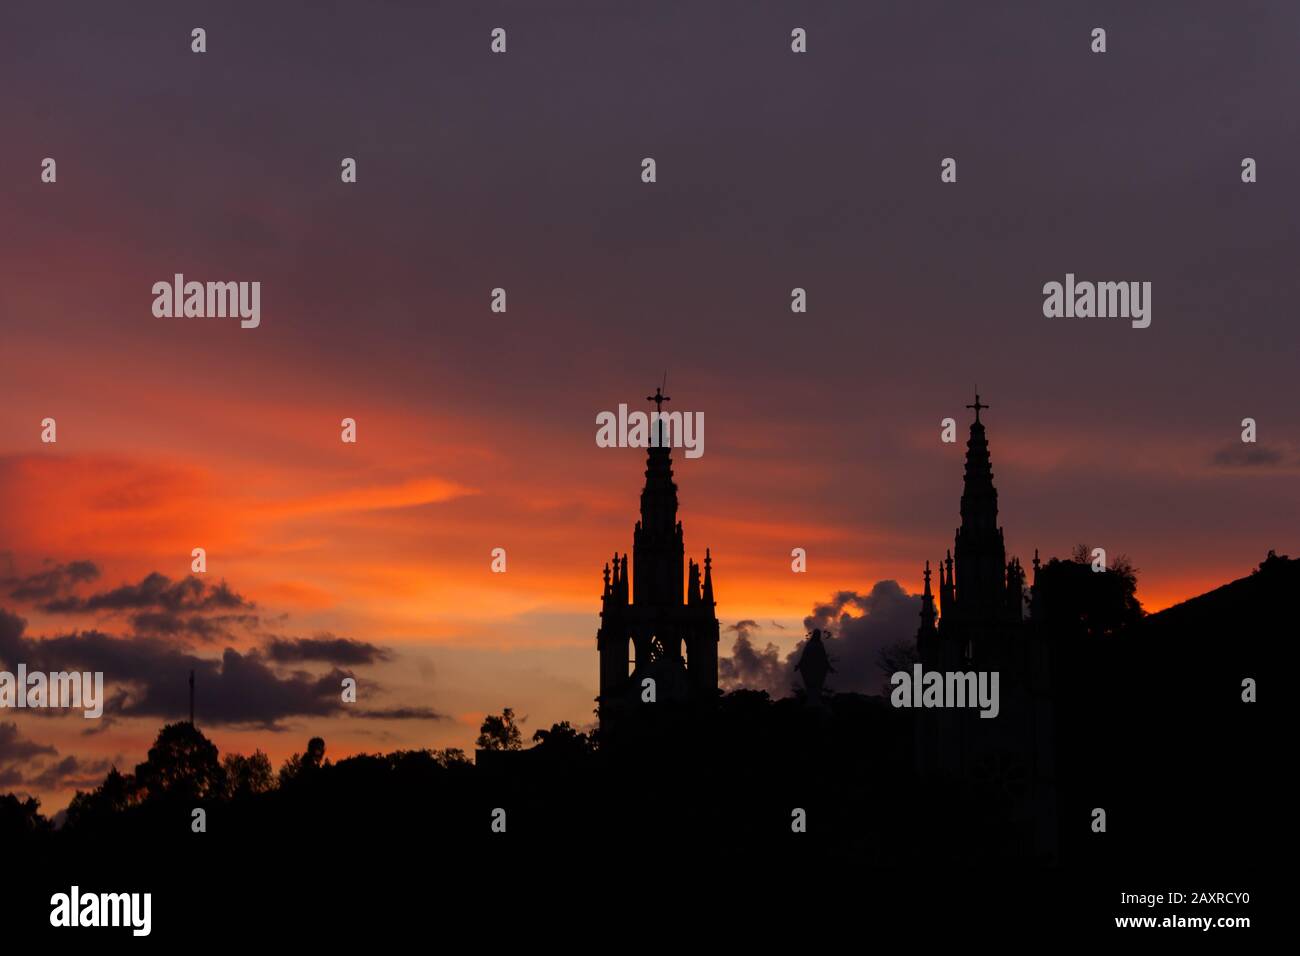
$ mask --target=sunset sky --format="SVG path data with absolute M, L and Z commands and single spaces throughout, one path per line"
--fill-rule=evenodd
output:
M 10 3 L 0 26 L 0 609 L 0 663 L 104 661 L 110 693 L 135 682 L 127 710 L 100 721 L 0 712 L 0 790 L 37 794 L 52 813 L 114 763 L 133 768 L 164 721 L 184 718 L 189 659 L 202 659 L 197 723 L 224 751 L 263 748 L 278 762 L 319 733 L 332 756 L 402 747 L 470 747 L 483 714 L 514 706 L 527 735 L 558 720 L 592 723 L 602 563 L 631 547 L 645 452 L 596 447 L 596 414 L 644 401 L 667 372 L 671 408 L 705 414 L 704 457 L 674 461 L 689 557 L 711 548 L 725 658 L 739 635 L 787 654 L 820 604 L 881 617 L 881 636 L 910 637 L 924 560 L 941 558 L 957 526 L 968 404 L 980 389 L 1009 554 L 1064 556 L 1080 541 L 1134 561 L 1143 605 L 1153 611 L 1246 574 L 1272 549 L 1295 550 L 1300 447 L 1296 326 L 1300 128 L 1294 121 L 1300 12 L 1274 4 L 1093 5 L 1067 17 L 1036 4 L 655 3 L 654 11 L 596 3 L 182 4 Z M 1152 282 L 1152 322 L 1043 318 L 1041 286 L 1070 272 L 1084 279 Z M 261 327 L 241 330 L 237 319 L 154 318 L 151 286 L 178 273 L 189 279 L 262 282 Z M 362 695 L 353 711 L 332 704 L 334 668 L 357 675 Z M 201 586 L 183 585 L 195 546 L 209 555 Z M 1090 54 L 1089 30 L 1106 26 L 1110 52 Z M 940 443 L 940 419 L 958 419 L 959 443 Z M 790 53 L 792 27 L 808 29 L 809 53 Z M 958 182 L 939 183 L 940 159 L 957 158 Z M 1258 445 L 1240 443 L 1242 418 L 1258 420 Z M 508 53 L 488 51 L 494 26 L 508 29 Z M 793 287 L 807 288 L 809 313 L 790 313 Z M 207 29 L 208 53 L 190 52 L 192 27 Z M 357 158 L 358 183 L 340 182 L 342 158 Z M 507 313 L 488 310 L 493 287 L 507 289 Z M 808 550 L 808 573 L 791 573 L 793 547 Z M 57 183 L 40 183 L 42 158 L 57 159 Z M 357 420 L 358 443 L 340 442 L 342 418 Z M 1259 182 L 1240 182 L 1245 156 L 1258 160 Z M 658 182 L 641 183 L 642 158 L 657 159 Z M 57 419 L 57 444 L 40 442 L 43 418 Z M 508 573 L 489 571 L 495 547 L 507 549 Z

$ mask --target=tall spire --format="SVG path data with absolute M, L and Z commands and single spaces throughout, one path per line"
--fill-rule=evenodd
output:
M 964 484 L 960 505 L 961 521 L 955 540 L 955 579 L 949 583 L 955 586 L 955 607 L 960 618 L 967 621 L 990 622 L 1001 618 L 1005 606 L 1006 558 L 1002 532 L 998 525 L 997 493 L 993 483 L 993 473 L 985 427 L 978 414 L 989 406 L 982 403 L 977 391 L 975 403 L 967 406 L 976 412 L 975 420 L 971 423 L 965 463 Z
M 706 547 L 706 556 L 704 562 L 704 577 L 702 601 L 706 607 L 713 607 L 716 603 L 714 597 L 713 584 L 711 574 L 711 557 L 710 550 Z
M 678 504 L 677 487 L 673 479 L 671 449 L 668 442 L 664 440 L 662 419 L 656 419 L 655 426 L 659 433 L 654 437 L 647 452 L 646 481 L 641 497 L 641 526 L 646 532 L 657 535 L 671 533 L 676 521 Z M 655 401 L 657 413 L 663 402 L 670 400 L 657 388 L 655 396 L 649 396 L 647 400 Z
M 664 402 L 672 401 L 670 397 L 662 394 L 662 387 L 657 387 L 654 395 L 645 397 L 647 401 L 655 402 L 655 412 L 652 418 L 654 424 L 655 432 L 651 437 L 651 447 L 667 447 L 668 443 L 664 434 L 664 420 L 662 416 L 662 406 Z
M 677 519 L 678 504 L 677 487 L 673 479 L 671 449 L 663 437 L 662 420 L 657 419 L 655 423 L 660 432 L 647 451 L 646 482 L 641 495 L 641 518 L 634 530 L 634 559 L 633 602 L 639 605 L 679 605 L 683 603 L 684 550 L 681 524 Z M 668 398 L 657 388 L 656 393 L 646 399 L 655 402 L 657 412 Z
M 977 392 L 975 404 L 965 407 L 974 409 L 976 414 L 975 421 L 971 424 L 966 457 L 963 495 L 961 501 L 962 530 L 976 529 L 987 531 L 997 528 L 997 494 L 993 484 L 991 461 L 985 429 L 979 418 L 979 411 L 990 406 L 982 405 Z

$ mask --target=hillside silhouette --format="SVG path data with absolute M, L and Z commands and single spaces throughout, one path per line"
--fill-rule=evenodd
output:
M 748 872 L 788 880 L 799 874 L 902 874 L 999 872 L 1006 885 L 1086 888 L 1074 905 L 1108 905 L 1112 885 L 1141 885 L 1141 879 L 1202 874 L 1216 886 L 1248 881 L 1269 840 L 1259 789 L 1274 760 L 1263 741 L 1264 704 L 1242 702 L 1242 679 L 1263 674 L 1265 649 L 1283 633 L 1283 612 L 1300 586 L 1300 562 L 1271 554 L 1251 575 L 1156 614 L 1142 614 L 1130 567 L 1093 574 L 1081 560 L 1049 561 L 1039 574 L 1040 638 L 1058 645 L 1051 679 L 1058 707 L 1052 749 L 1057 769 L 1055 852 L 1037 853 L 1017 833 L 1015 775 L 949 779 L 917 773 L 915 743 L 917 711 L 893 708 L 885 697 L 833 692 L 833 673 L 824 692 L 773 699 L 765 692 L 743 690 L 721 695 L 712 707 L 689 699 L 647 706 L 612 745 L 564 723 L 522 738 L 510 709 L 485 720 L 476 752 L 413 750 L 330 759 L 326 740 L 312 738 L 275 772 L 264 754 L 224 755 L 189 721 L 165 725 L 144 761 L 125 774 L 116 768 L 91 792 L 78 793 L 57 830 L 31 800 L 0 796 L 0 838 L 40 865 L 25 891 L 37 896 L 77 875 L 157 888 L 158 872 L 178 874 L 170 918 L 189 912 L 184 888 L 246 887 L 265 904 L 303 889 L 276 884 L 290 873 L 325 872 L 356 901 L 374 893 L 414 893 L 412 875 L 428 864 L 475 880 L 621 873 L 641 884 L 704 867 L 737 879 Z M 1089 814 L 1098 806 L 1107 811 L 1107 832 L 1092 833 Z M 206 810 L 207 833 L 191 832 L 193 809 Z M 796 809 L 806 814 L 806 833 L 791 829 Z M 505 810 L 505 833 L 491 829 L 497 809 Z M 967 885 L 967 902 L 986 891 Z

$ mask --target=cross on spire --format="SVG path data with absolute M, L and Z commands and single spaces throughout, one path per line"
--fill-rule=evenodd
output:
M 652 396 L 647 396 L 646 401 L 652 401 L 656 403 L 656 411 L 660 413 L 662 404 L 664 402 L 671 401 L 670 397 L 662 395 L 662 387 L 656 387 L 656 393 Z
M 980 420 L 979 414 L 981 410 L 989 408 L 991 406 L 981 404 L 978 391 L 977 390 L 975 403 L 970 405 L 964 406 L 975 411 L 975 422 L 979 424 Z

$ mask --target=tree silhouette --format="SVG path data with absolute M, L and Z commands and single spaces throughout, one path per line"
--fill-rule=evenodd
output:
M 218 797 L 225 793 L 225 780 L 217 747 L 189 722 L 179 722 L 163 726 L 150 750 L 146 761 L 136 766 L 135 779 L 147 799 L 172 798 L 189 801 Z
M 1137 571 L 1122 554 L 1103 572 L 1092 571 L 1090 553 L 1084 545 L 1076 547 L 1073 560 L 1053 559 L 1041 567 L 1036 578 L 1035 617 L 1040 624 L 1058 634 L 1093 638 L 1110 636 L 1141 619 L 1143 612 L 1136 595 Z
M 325 744 L 323 738 L 314 737 L 309 740 L 305 753 L 295 753 L 284 761 L 279 771 L 279 782 L 282 787 L 309 777 L 326 765 L 324 760 Z
M 513 708 L 506 707 L 500 716 L 487 716 L 480 727 L 480 733 L 475 743 L 479 749 L 491 751 L 515 751 L 520 749 L 522 745 L 521 733 L 515 722 Z
M 553 725 L 549 730 L 540 729 L 533 734 L 533 739 L 538 749 L 557 756 L 579 756 L 590 751 L 590 739 L 587 734 L 577 731 L 567 720 Z
M 881 671 L 890 676 L 883 681 L 881 693 L 886 695 L 890 693 L 892 686 L 890 682 L 892 675 L 900 671 L 911 672 L 914 664 L 920 662 L 920 655 L 914 639 L 903 639 L 893 642 L 877 651 L 876 662 Z
M 226 779 L 228 797 L 234 798 L 266 792 L 273 788 L 276 782 L 269 757 L 259 749 L 252 756 L 246 757 L 240 754 L 229 754 L 224 757 L 222 766 Z
M 40 801 L 32 797 L 22 800 L 13 793 L 0 795 L 0 834 L 6 841 L 34 837 L 50 832 L 52 828 L 51 822 L 39 812 Z
M 67 810 L 64 827 L 72 830 L 101 822 L 114 815 L 119 814 L 138 803 L 141 795 L 134 776 L 121 774 L 114 765 L 98 788 L 90 792 L 77 791 Z
M 323 765 L 325 750 L 325 741 L 319 737 L 314 737 L 309 740 L 306 751 L 303 756 L 302 764 L 304 769 L 308 771 L 319 769 Z
M 472 762 L 462 748 L 445 748 L 441 750 L 432 751 L 435 762 L 439 767 L 444 769 L 455 766 L 472 766 Z

